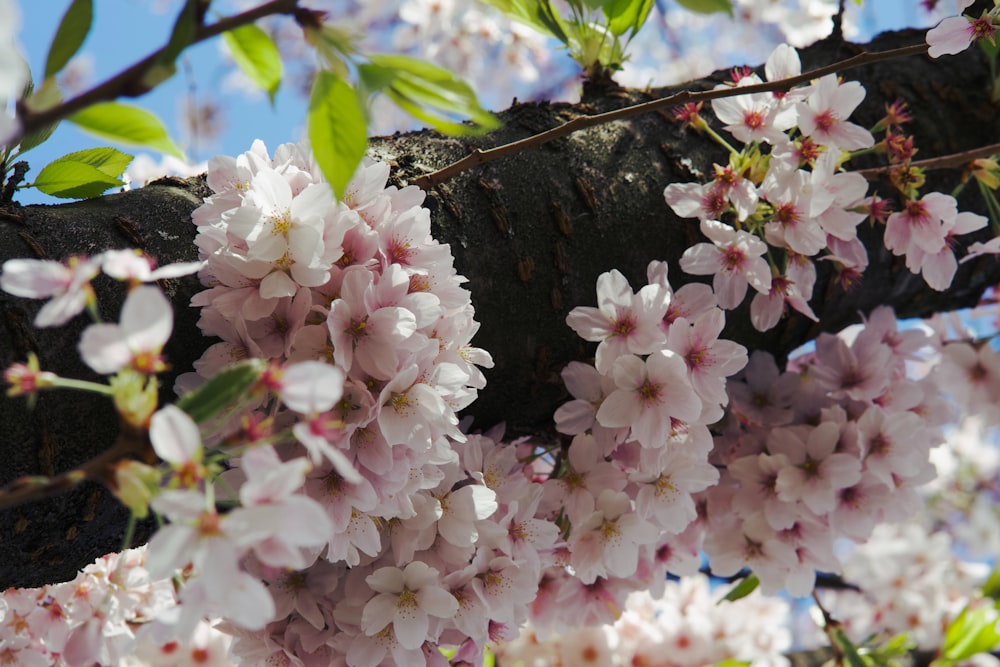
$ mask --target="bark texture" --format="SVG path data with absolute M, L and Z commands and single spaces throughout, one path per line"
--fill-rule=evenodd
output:
M 468 411 L 482 429 L 506 420 L 509 434 L 544 431 L 554 409 L 565 399 L 558 372 L 569 360 L 586 360 L 594 351 L 565 325 L 565 315 L 576 305 L 594 305 L 596 276 L 616 267 L 637 287 L 645 282 L 645 267 L 652 258 L 670 261 L 674 287 L 693 279 L 680 271 L 677 261 L 684 249 L 702 240 L 697 221 L 676 218 L 661 195 L 667 183 L 701 180 L 726 154 L 705 137 L 684 130 L 666 114 L 650 114 L 589 129 L 461 174 L 427 193 L 438 239 L 451 244 L 459 272 L 466 276 L 482 327 L 474 343 L 492 352 L 497 367 L 487 373 L 489 384 Z M 207 193 L 202 181 L 164 181 L 140 190 L 62 206 L 29 206 L 0 213 L 0 258 L 47 256 L 55 259 L 115 247 L 140 246 L 163 263 L 195 258 L 190 213 Z M 855 118 L 870 127 L 883 115 L 883 105 L 901 97 L 916 115 L 911 127 L 923 159 L 996 142 L 1000 121 L 988 98 L 989 70 L 977 51 L 972 51 L 936 62 L 923 57 L 881 63 L 844 73 L 864 85 L 869 95 Z M 903 318 L 976 304 L 984 288 L 1000 282 L 1000 263 L 984 258 L 962 266 L 950 290 L 936 293 L 880 245 L 881 230 L 864 227 L 871 263 L 863 283 L 845 292 L 823 262 L 812 303 L 821 323 L 791 316 L 765 335 L 752 330 L 746 306 L 731 314 L 725 336 L 780 357 L 822 331 L 836 331 L 880 304 L 891 304 Z M 0 512 L 0 587 L 34 585 L 68 579 L 94 557 L 121 546 L 125 514 L 98 484 L 88 483 L 60 496 Z M 114 413 L 104 402 L 75 392 L 44 394 L 32 412 L 21 398 L 0 398 L 1 485 L 24 474 L 52 475 L 84 462 L 112 444 L 118 427 Z M 668 95 L 672 90 L 618 91 L 589 94 L 581 104 L 517 104 L 501 114 L 504 128 L 478 139 L 453 139 L 424 131 L 372 140 L 371 155 L 394 164 L 393 177 L 400 185 L 463 157 L 474 147 L 491 147 L 536 134 L 582 114 L 592 114 Z M 86 322 L 82 316 L 63 329 L 36 331 L 29 325 L 41 304 L 4 295 L 0 295 L 0 364 L 7 366 L 35 350 L 45 368 L 67 376 L 95 379 L 76 357 L 76 343 Z M 166 287 L 178 310 L 174 337 L 166 351 L 176 373 L 186 371 L 212 341 L 200 336 L 196 312 L 185 306 L 198 285 L 192 279 L 173 281 Z M 921 42 L 921 31 L 886 34 L 864 47 L 828 40 L 802 52 L 804 71 L 867 50 L 881 50 Z M 116 321 L 123 294 L 108 282 L 97 282 L 104 316 Z M 958 183 L 958 173 L 934 173 L 927 188 L 948 192 Z M 722 72 L 686 87 L 707 90 L 729 76 Z M 985 213 L 983 203 L 964 195 L 959 208 Z

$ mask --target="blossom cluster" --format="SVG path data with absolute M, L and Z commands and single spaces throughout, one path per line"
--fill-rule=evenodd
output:
M 865 541 L 878 523 L 903 520 L 922 506 L 917 489 L 935 476 L 929 450 L 943 441 L 940 427 L 952 414 L 929 378 L 909 378 L 906 365 L 932 340 L 920 329 L 899 329 L 891 309 L 880 307 L 859 327 L 838 336 L 823 334 L 817 339 L 814 352 L 795 360 L 795 369 L 781 373 L 768 353 L 754 352 L 744 373 L 730 382 L 730 415 L 720 427 L 711 461 L 725 467 L 720 484 L 706 493 L 707 535 L 704 546 L 714 574 L 733 575 L 748 566 L 758 577 L 765 593 L 785 589 L 796 595 L 806 595 L 814 588 L 816 571 L 838 572 L 833 543 L 840 538 Z
M 823 602 L 840 620 L 849 636 L 858 641 L 871 636 L 889 637 L 904 632 L 918 648 L 932 650 L 942 645 L 946 628 L 966 606 L 977 599 L 979 589 L 990 571 L 985 564 L 964 562 L 955 555 L 951 539 L 945 532 L 930 532 L 918 523 L 878 526 L 866 543 L 857 546 L 843 561 L 844 578 L 862 587 L 861 591 L 824 591 Z
M 231 667 L 227 657 L 229 637 L 201 623 L 186 643 L 165 643 L 156 637 L 149 620 L 174 611 L 177 605 L 173 581 L 154 578 L 146 567 L 147 546 L 104 556 L 82 570 L 73 580 L 40 588 L 8 590 L 0 600 L 0 664 L 28 667 L 48 667 L 53 664 L 81 667 L 95 664 L 134 667 L 197 665 L 204 667 Z
M 551 665 L 606 667 L 623 667 L 660 664 L 665 656 L 670 656 L 670 664 L 680 667 L 697 667 L 730 661 L 782 667 L 790 663 L 783 653 L 791 649 L 790 604 L 786 601 L 756 593 L 732 602 L 722 600 L 723 589 L 711 587 L 709 578 L 704 575 L 696 575 L 676 581 L 667 581 L 662 597 L 653 597 L 647 590 L 629 594 L 620 617 L 612 624 L 574 629 L 562 634 L 539 637 L 529 625 L 515 641 L 502 643 L 495 649 L 500 664 Z
M 868 266 L 867 250 L 856 234 L 859 224 L 868 219 L 885 223 L 884 245 L 896 255 L 903 256 L 912 273 L 921 273 L 929 286 L 941 291 L 950 285 L 958 266 L 954 252 L 955 238 L 986 226 L 986 217 L 958 211 L 954 197 L 936 192 L 919 197 L 917 174 L 909 168 L 914 142 L 899 129 L 910 118 L 902 104 L 890 105 L 880 126 L 887 134 L 877 145 L 871 132 L 847 120 L 866 96 L 862 85 L 828 75 L 783 93 L 756 93 L 713 100 L 712 109 L 726 131 L 745 145 L 738 151 L 712 130 L 692 104 L 677 111 L 677 117 L 697 130 L 709 132 L 731 152 L 728 165 L 717 167 L 710 183 L 672 183 L 664 189 L 665 200 L 680 217 L 697 217 L 710 243 L 699 243 L 685 251 L 680 263 L 683 270 L 694 275 L 711 275 L 720 306 L 729 309 L 742 304 L 749 287 L 756 291 L 751 306 L 751 320 L 758 330 L 772 329 L 789 307 L 816 321 L 809 303 L 816 280 L 816 260 L 832 262 L 845 286 L 856 280 Z M 854 153 L 875 150 L 886 153 L 894 169 L 892 178 L 906 199 L 901 211 L 890 213 L 884 200 L 867 196 L 868 184 L 861 174 L 844 171 L 842 164 Z M 763 72 L 768 81 L 777 81 L 801 74 L 799 57 L 792 47 L 781 45 L 769 56 Z M 760 77 L 747 71 L 736 71 L 735 87 L 761 83 Z

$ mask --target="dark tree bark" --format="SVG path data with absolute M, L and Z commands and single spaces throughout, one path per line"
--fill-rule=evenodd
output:
M 669 260 L 674 287 L 693 279 L 680 271 L 677 261 L 684 249 L 701 240 L 697 221 L 676 218 L 661 195 L 667 183 L 699 180 L 726 155 L 706 137 L 687 131 L 661 112 L 584 130 L 541 147 L 462 173 L 427 194 L 438 239 L 451 244 L 459 272 L 467 276 L 482 329 L 473 343 L 490 351 L 496 360 L 487 387 L 468 411 L 483 428 L 505 420 L 510 434 L 545 431 L 555 408 L 566 398 L 558 373 L 569 360 L 584 360 L 594 351 L 565 325 L 566 314 L 576 305 L 594 305 L 596 276 L 614 267 L 622 270 L 636 288 L 645 282 L 645 267 L 651 259 Z M 63 206 L 28 206 L 0 215 L 1 258 L 44 256 L 58 258 L 116 247 L 139 246 L 165 263 L 195 258 L 190 213 L 207 191 L 202 181 L 164 181 L 141 190 Z M 995 143 L 1000 121 L 988 98 L 989 70 L 977 50 L 934 62 L 923 56 L 871 65 L 844 74 L 863 83 L 869 93 L 855 120 L 870 127 L 883 115 L 883 104 L 901 98 L 908 102 L 916 118 L 910 127 L 923 159 Z M 892 305 L 903 318 L 974 305 L 985 288 L 1000 281 L 1000 264 L 988 258 L 962 265 L 949 291 L 936 293 L 880 245 L 881 229 L 861 229 L 872 263 L 861 284 L 845 292 L 823 262 L 812 302 L 820 324 L 793 315 L 765 335 L 751 329 L 746 306 L 729 315 L 726 336 L 754 349 L 767 349 L 780 358 L 821 331 L 837 331 L 881 303 Z M 96 556 L 121 547 L 125 513 L 97 483 L 87 483 L 66 494 L 0 512 L 0 586 L 34 585 L 67 579 Z M 79 465 L 111 446 L 119 426 L 106 402 L 84 394 L 61 391 L 42 396 L 32 412 L 21 397 L 0 399 L 0 451 L 4 457 L 0 485 L 24 474 L 51 475 Z M 423 132 L 372 140 L 371 155 L 394 164 L 393 177 L 400 185 L 457 160 L 476 147 L 487 148 L 533 135 L 571 119 L 665 96 L 671 90 L 619 91 L 589 94 L 582 104 L 517 104 L 502 114 L 503 129 L 479 139 L 456 139 Z M 0 295 L 0 364 L 7 366 L 34 350 L 45 368 L 67 376 L 95 379 L 76 357 L 76 343 L 86 322 L 82 316 L 63 329 L 35 331 L 30 324 L 41 303 Z M 175 373 L 186 371 L 212 341 L 201 336 L 188 300 L 199 285 L 189 279 L 172 281 L 167 290 L 178 309 L 175 333 L 167 351 Z M 923 33 L 910 31 L 885 35 L 862 47 L 828 40 L 802 52 L 804 71 L 867 50 L 882 50 L 921 42 Z M 123 293 L 107 281 L 98 281 L 103 315 L 116 321 Z M 933 173 L 926 189 L 950 190 L 958 183 L 958 173 Z M 982 202 L 968 194 L 960 199 L 960 209 L 986 212 Z M 729 76 L 721 72 L 688 88 L 708 89 Z M 164 400 L 169 400 L 172 376 L 164 380 Z

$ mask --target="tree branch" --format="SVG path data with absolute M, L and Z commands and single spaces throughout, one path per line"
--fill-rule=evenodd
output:
M 165 46 L 124 70 L 86 91 L 56 106 L 40 111 L 33 111 L 22 102 L 18 103 L 18 117 L 21 123 L 21 129 L 8 143 L 13 146 L 26 136 L 56 122 L 60 121 L 93 104 L 123 97 L 135 97 L 146 93 L 149 89 L 137 89 L 136 86 L 147 71 L 167 51 Z M 201 42 L 270 15 L 281 14 L 291 14 L 298 9 L 298 0 L 271 0 L 266 3 L 236 15 L 223 18 L 213 24 L 198 26 L 191 45 Z
M 751 85 L 704 91 L 694 91 L 684 90 L 665 97 L 600 114 L 578 117 L 560 126 L 521 140 L 486 150 L 477 149 L 467 156 L 441 169 L 414 179 L 413 184 L 425 189 L 441 184 L 465 170 L 491 162 L 500 158 L 535 149 L 554 140 L 584 129 L 625 119 L 638 115 L 692 103 L 764 92 L 786 91 L 795 86 L 831 74 L 868 64 L 926 53 L 928 49 L 926 42 L 880 52 L 863 53 L 826 66 L 820 67 L 793 77 Z

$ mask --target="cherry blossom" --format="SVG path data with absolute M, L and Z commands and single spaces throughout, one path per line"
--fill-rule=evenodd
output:
M 122 308 L 119 324 L 91 324 L 83 333 L 78 348 L 82 358 L 94 371 L 104 374 L 115 373 L 128 365 L 143 373 L 161 372 L 166 367 L 161 355 L 162 349 L 172 333 L 173 325 L 173 309 L 159 288 L 151 286 L 139 286 L 129 293 Z
M 16 296 L 31 298 L 53 298 L 38 311 L 33 324 L 38 327 L 62 326 L 95 300 L 90 282 L 100 271 L 100 258 L 72 257 L 65 264 L 49 260 L 17 259 L 5 261 L 0 276 L 0 288 Z
M 727 309 L 735 308 L 744 300 L 748 284 L 761 293 L 768 293 L 771 283 L 771 271 L 762 256 L 767 250 L 766 245 L 757 237 L 714 220 L 703 220 L 700 229 L 713 243 L 700 243 L 686 250 L 681 259 L 681 268 L 688 273 L 699 275 L 713 275 L 713 285 L 720 307 Z
M 439 585 L 439 571 L 420 561 L 413 561 L 403 569 L 392 567 L 380 568 L 366 578 L 366 581 L 377 594 L 365 604 L 361 621 L 362 628 L 369 637 L 375 635 L 391 624 L 396 638 L 404 648 L 416 649 L 427 639 L 429 628 L 429 617 L 450 618 L 458 612 L 458 603 L 452 595 Z
M 647 285 L 634 294 L 625 277 L 615 269 L 598 277 L 598 308 L 579 306 L 567 316 L 567 324 L 586 340 L 599 342 L 596 354 L 596 367 L 599 373 L 608 373 L 618 357 L 628 353 L 647 355 L 663 343 L 663 334 L 659 326 L 668 306 L 669 295 L 657 285 Z

